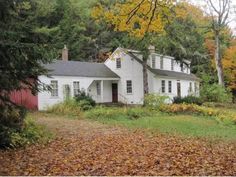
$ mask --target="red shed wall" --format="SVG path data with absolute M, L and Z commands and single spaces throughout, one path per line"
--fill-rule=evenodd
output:
M 38 108 L 38 96 L 34 96 L 29 89 L 25 89 L 20 91 L 15 91 L 10 94 L 11 101 L 12 101 L 17 104 L 20 105 L 21 105 L 27 108 L 28 109 L 33 110 L 37 110 Z

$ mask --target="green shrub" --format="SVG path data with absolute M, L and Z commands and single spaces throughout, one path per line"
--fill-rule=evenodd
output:
M 52 134 L 48 132 L 44 129 L 44 127 L 36 125 L 32 119 L 28 118 L 24 121 L 24 123 L 22 129 L 16 129 L 12 127 L 8 127 L 1 124 L 0 127 L 0 137 L 1 135 L 0 144 L 0 148 L 5 148 L 9 147 L 14 148 L 21 147 L 30 144 L 40 142 L 46 142 L 51 138 Z
M 0 103 L 0 143 L 0 147 L 6 147 L 10 146 L 12 140 L 11 137 L 12 132 L 20 132 L 22 129 L 24 124 L 24 120 L 26 113 L 25 109 L 22 107 L 11 105 L 1 105 Z
M 96 102 L 90 97 L 92 96 L 87 95 L 85 92 L 81 91 L 75 96 L 76 103 L 77 102 L 84 101 L 85 99 L 86 103 L 89 103 L 93 108 L 96 104 Z
M 78 102 L 73 99 L 69 99 L 71 100 L 67 100 L 61 103 L 59 103 L 48 108 L 47 111 L 47 112 L 52 113 L 60 114 L 65 115 L 69 115 L 82 117 L 82 112 L 80 107 L 79 106 Z
M 168 102 L 169 102 L 170 98 L 168 96 L 164 96 L 157 94 L 149 94 L 145 96 L 144 101 L 144 105 L 147 107 L 154 109 L 159 109 L 160 107 Z
M 236 104 L 228 103 L 213 102 L 206 102 L 202 104 L 204 105 L 203 106 L 209 107 L 220 108 L 224 108 L 235 109 L 236 111 Z
M 175 97 L 174 96 L 173 103 L 178 104 L 185 103 L 189 104 L 193 104 L 202 105 L 203 103 L 203 102 L 200 97 L 191 96 L 187 96 L 182 98 L 180 97 Z
M 86 111 L 91 109 L 94 107 L 90 104 L 92 103 L 87 100 L 82 100 L 78 102 L 78 106 L 82 109 L 80 110 Z
M 222 102 L 220 103 L 228 102 L 232 102 L 232 94 L 227 90 L 223 87 L 217 84 L 207 85 L 207 84 L 202 86 L 200 91 L 201 99 L 205 102 Z
M 85 117 L 92 119 L 138 119 L 144 117 L 151 116 L 153 113 L 154 112 L 147 109 L 139 107 L 131 108 L 120 108 L 102 107 L 100 106 L 85 113 Z
M 177 104 L 165 105 L 161 106 L 160 111 L 168 113 L 176 114 L 180 113 L 191 114 L 195 114 L 204 116 L 213 117 L 222 122 L 225 122 L 236 123 L 236 114 L 234 113 L 222 110 L 219 110 L 202 106 L 200 106 L 193 104 L 188 104 L 182 103 L 184 104 Z

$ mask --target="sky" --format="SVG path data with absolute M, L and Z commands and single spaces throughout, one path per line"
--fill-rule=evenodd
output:
M 231 13 L 229 17 L 231 22 L 230 21 L 229 25 L 234 33 L 235 36 L 236 34 L 236 13 Z M 202 6 L 206 5 L 206 4 L 205 0 L 189 0 L 194 4 Z M 236 0 L 232 0 L 232 7 L 233 5 L 232 10 L 235 6 L 236 8 Z M 218 2 L 220 1 L 218 0 L 212 0 L 212 1 L 217 3 Z

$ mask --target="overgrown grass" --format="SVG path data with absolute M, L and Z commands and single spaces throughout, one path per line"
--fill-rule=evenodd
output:
M 121 125 L 130 128 L 139 128 L 162 133 L 175 134 L 186 136 L 201 137 L 213 139 L 236 140 L 236 126 L 231 122 L 220 122 L 213 117 L 209 117 L 197 115 L 170 115 L 165 113 L 161 113 L 156 111 L 152 111 L 146 108 L 139 107 L 137 108 L 116 108 L 98 107 L 85 113 L 85 117 L 107 124 L 116 125 Z
M 77 104 L 79 103 L 74 100 L 75 99 L 69 99 L 71 100 L 67 100 L 61 103 L 60 103 L 48 108 L 47 111 L 49 113 L 51 113 L 61 115 L 66 115 L 67 117 L 74 118 L 79 118 L 83 117 L 83 111 L 82 111 L 80 106 Z

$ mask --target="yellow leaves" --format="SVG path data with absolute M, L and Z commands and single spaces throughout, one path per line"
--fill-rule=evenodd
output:
M 101 20 L 105 20 L 109 24 L 114 26 L 115 31 L 127 32 L 131 35 L 136 37 L 141 38 L 148 32 L 159 33 L 164 33 L 164 26 L 167 20 L 162 17 L 165 15 L 169 16 L 170 12 L 170 8 L 172 4 L 172 1 L 163 0 L 159 2 L 160 3 L 155 5 L 153 1 L 145 0 L 140 5 L 140 1 L 134 0 L 130 0 L 125 3 L 117 3 L 109 9 L 101 6 L 101 4 L 94 8 L 92 15 L 94 19 Z
M 225 71 L 225 73 L 229 81 L 229 88 L 236 90 L 236 45 L 234 46 L 232 46 L 227 49 L 226 48 L 225 55 L 224 53 L 222 64 L 223 62 L 223 67 Z

